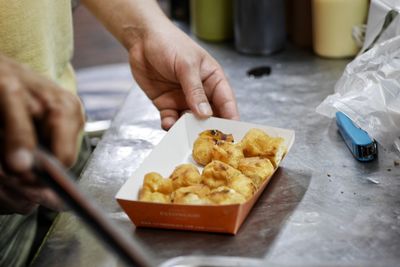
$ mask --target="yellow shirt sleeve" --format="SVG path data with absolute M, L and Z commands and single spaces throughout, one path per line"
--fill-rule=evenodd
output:
M 73 42 L 72 23 L 71 0 L 0 0 L 0 52 L 22 63 L 29 65 L 33 70 L 46 76 L 56 82 L 69 91 L 76 92 L 76 85 L 73 70 L 70 64 L 73 51 Z

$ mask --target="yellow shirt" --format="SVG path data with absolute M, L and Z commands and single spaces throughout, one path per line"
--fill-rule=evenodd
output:
M 33 70 L 46 76 L 68 90 L 76 91 L 75 77 L 70 62 L 73 50 L 71 0 L 0 0 L 0 52 L 22 63 L 29 65 Z M 36 228 L 36 214 L 34 213 L 28 216 L 16 215 L 0 215 L 0 231 L 1 235 L 0 244 L 0 266 L 24 266 L 34 239 Z
M 35 71 L 48 77 L 70 91 L 76 91 L 75 77 L 70 62 L 73 50 L 72 19 L 71 4 L 71 0 L 0 0 L 0 53 L 4 54 L 14 59 L 19 62 L 27 64 Z

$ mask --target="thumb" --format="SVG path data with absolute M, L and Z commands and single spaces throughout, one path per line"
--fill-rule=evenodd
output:
M 201 81 L 199 66 L 193 65 L 188 65 L 181 68 L 180 72 L 177 73 L 177 78 L 180 83 L 185 96 L 186 101 L 189 107 L 197 117 L 202 118 L 207 118 L 213 115 L 213 112 L 206 95 L 203 86 L 202 79 Z

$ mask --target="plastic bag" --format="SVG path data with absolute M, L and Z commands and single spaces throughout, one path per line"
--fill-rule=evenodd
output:
M 360 53 L 367 51 L 377 43 L 380 43 L 396 36 L 400 35 L 400 2 L 397 0 L 372 0 L 369 11 L 368 18 L 368 22 L 366 28 L 365 36 L 365 40 L 363 44 L 363 48 L 361 49 Z
M 335 94 L 328 96 L 316 109 L 317 113 L 333 118 L 337 110 L 346 114 L 355 123 L 385 148 L 392 150 L 393 148 L 400 152 L 400 46 L 400 35 L 376 45 L 367 52 L 360 55 L 348 64 L 342 76 L 335 86 Z

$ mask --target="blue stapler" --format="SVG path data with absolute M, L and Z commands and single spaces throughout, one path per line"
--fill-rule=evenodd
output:
M 351 119 L 341 112 L 336 112 L 336 122 L 340 133 L 351 152 L 356 159 L 363 162 L 367 161 L 371 161 L 377 157 L 377 144 L 375 140 L 371 139 L 367 132 L 358 127 L 353 123 Z

